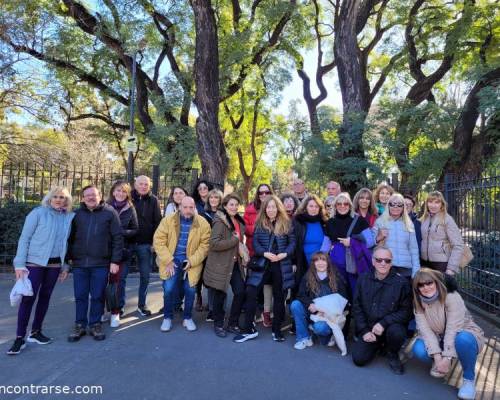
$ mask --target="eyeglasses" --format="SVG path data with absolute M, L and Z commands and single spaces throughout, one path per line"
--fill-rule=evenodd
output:
M 62 200 L 66 199 L 66 197 L 61 195 L 62 196 L 58 196 L 56 195 L 51 198 L 56 199 Z
M 388 258 L 376 258 L 378 257 L 374 258 L 376 262 L 382 264 L 380 263 L 390 264 L 392 263 L 392 259 Z
M 325 204 L 325 207 L 328 208 L 333 208 L 333 204 Z
M 422 287 L 432 286 L 434 283 L 434 281 L 426 281 L 424 282 L 419 282 L 417 285 L 418 288 L 424 288 Z
M 402 203 L 394 203 L 390 202 L 389 205 L 391 207 L 403 208 L 404 206 L 404 204 Z
M 259 195 L 269 195 L 272 193 L 269 191 L 259 191 Z
M 336 202 L 336 206 L 346 207 L 350 206 L 350 204 L 346 202 L 342 203 L 338 202 L 337 204 Z

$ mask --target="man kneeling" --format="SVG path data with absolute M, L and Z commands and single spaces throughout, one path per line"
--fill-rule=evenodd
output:
M 380 246 L 373 251 L 372 262 L 375 270 L 360 276 L 358 280 L 353 302 L 353 315 L 358 341 L 352 344 L 352 360 L 358 366 L 364 366 L 374 359 L 378 351 L 383 347 L 387 352 L 390 366 L 394 373 L 403 374 L 404 370 L 398 356 L 398 352 L 406 338 L 406 328 L 411 317 L 412 313 L 411 291 L 408 279 L 400 275 L 391 269 L 392 263 L 392 253 L 388 248 Z

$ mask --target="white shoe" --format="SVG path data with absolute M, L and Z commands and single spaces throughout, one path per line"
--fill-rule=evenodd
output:
M 327 345 L 329 347 L 334 347 L 336 344 L 334 336 L 332 335 Z
M 298 342 L 295 343 L 294 348 L 298 350 L 302 350 L 306 348 L 306 347 L 310 347 L 313 346 L 313 341 L 309 338 L 298 341 Z
M 172 326 L 172 320 L 169 318 L 165 318 L 162 323 L 161 328 L 160 328 L 162 332 L 167 332 L 171 330 Z
M 108 312 L 105 312 L 101 317 L 101 322 L 106 322 L 110 320 L 110 315 L 112 315 Z
M 196 330 L 197 329 L 196 325 L 192 319 L 184 319 L 183 321 L 183 325 L 187 330 L 191 332 Z
M 120 315 L 118 314 L 112 314 L 111 317 L 110 323 L 110 327 L 115 328 L 119 327 L 120 325 Z
M 458 392 L 458 398 L 464 400 L 474 400 L 476 395 L 475 381 L 473 380 L 463 379 L 463 383 Z

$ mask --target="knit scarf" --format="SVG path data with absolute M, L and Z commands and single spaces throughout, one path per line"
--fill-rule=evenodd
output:
M 322 218 L 320 214 L 313 216 L 310 215 L 306 213 L 302 214 L 300 214 L 296 216 L 296 219 L 301 222 L 307 222 L 312 223 L 319 222 L 323 222 Z
M 115 198 L 112 203 L 112 205 L 117 211 L 121 211 L 126 205 L 128 202 L 128 200 L 121 201 L 117 201 Z
M 437 290 L 436 292 L 433 296 L 429 297 L 427 297 L 420 295 L 420 298 L 422 302 L 426 304 L 430 304 L 436 301 L 439 297 L 439 293 Z

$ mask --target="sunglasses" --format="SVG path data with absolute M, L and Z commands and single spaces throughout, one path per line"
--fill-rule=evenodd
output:
M 56 199 L 63 200 L 67 198 L 64 196 L 54 196 L 51 198 Z
M 340 203 L 342 202 L 338 202 L 337 204 L 336 202 L 336 206 L 346 207 L 350 206 L 350 204 L 346 202 Z
M 391 207 L 403 208 L 404 206 L 404 204 L 402 203 L 394 203 L 390 202 L 389 205 Z
M 382 264 L 380 263 L 390 264 L 392 263 L 392 259 L 388 258 L 374 258 L 376 262 Z
M 418 288 L 424 288 L 422 287 L 432 286 L 434 283 L 434 281 L 426 281 L 424 282 L 419 282 L 417 285 Z
M 202 185 L 198 187 L 198 190 L 204 190 L 208 189 L 208 187 L 203 185 Z
M 333 204 L 326 204 L 325 207 L 328 208 L 333 208 Z
M 259 191 L 259 195 L 269 195 L 272 193 L 269 191 Z

